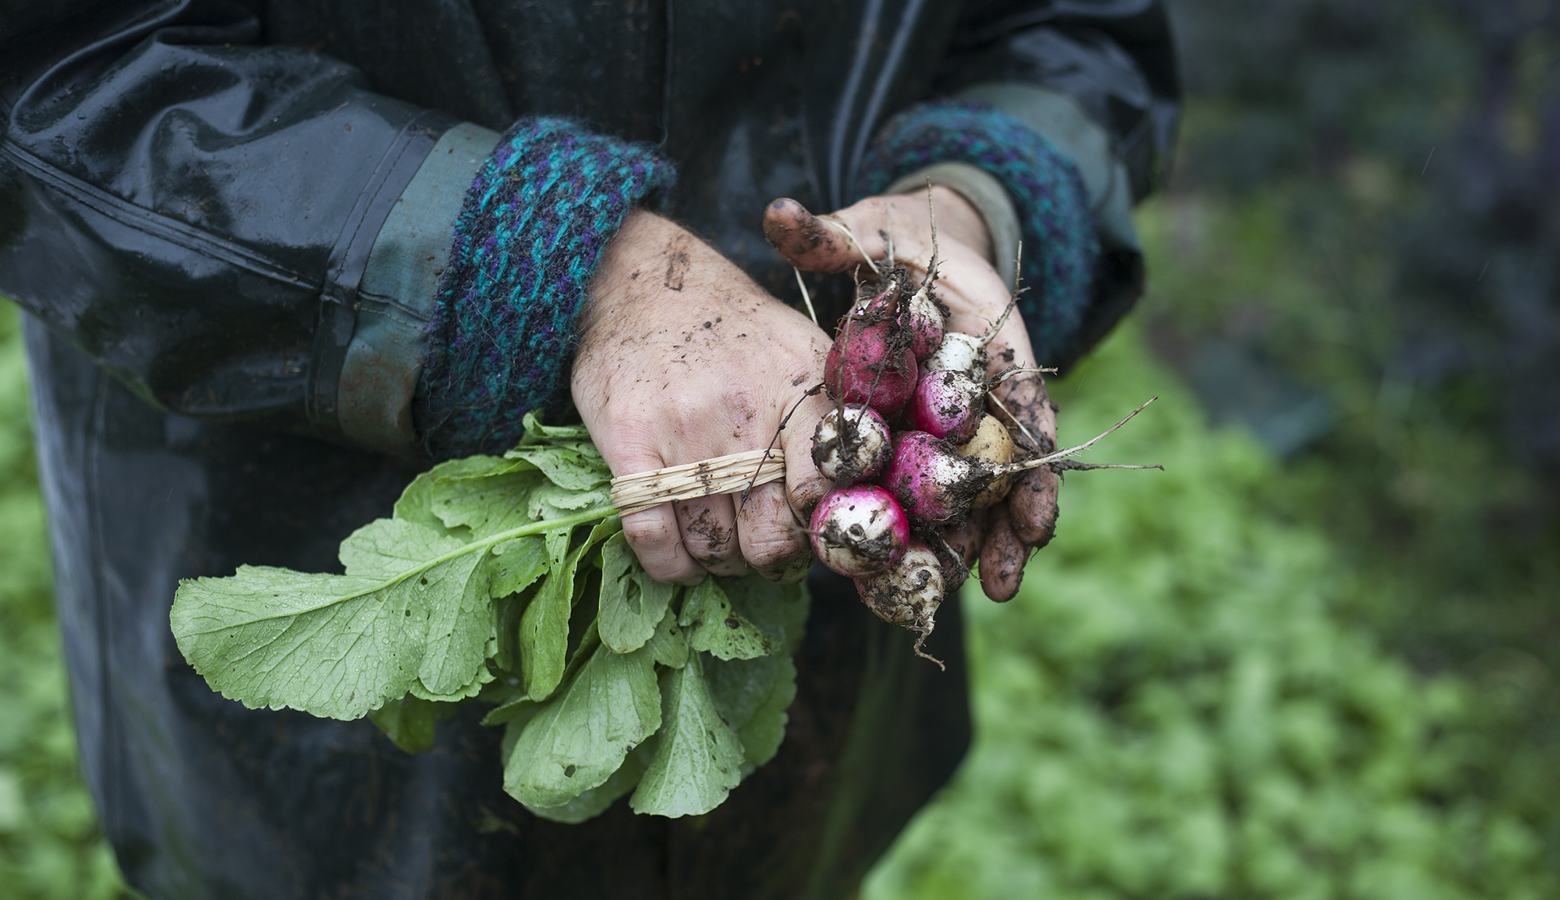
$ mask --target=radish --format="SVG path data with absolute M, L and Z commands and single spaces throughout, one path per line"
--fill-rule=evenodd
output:
M 926 544 L 914 541 L 896 565 L 879 574 L 855 578 L 855 585 L 864 602 L 873 613 L 886 622 L 903 626 L 919 633 L 914 649 L 917 655 L 941 663 L 921 650 L 922 644 L 935 627 L 934 616 L 945 595 L 944 573 L 937 556 Z
M 947 332 L 935 352 L 925 359 L 923 368 L 932 371 L 955 371 L 967 373 L 974 380 L 983 381 L 987 371 L 988 361 L 987 348 L 1003 326 L 1016 305 L 1016 295 L 998 319 L 983 336 L 970 335 L 960 332 Z
M 935 553 L 920 541 L 912 541 L 897 564 L 880 573 L 855 578 L 855 583 L 866 605 L 880 618 L 892 624 L 930 627 L 936 609 L 944 597 L 944 581 L 941 565 Z
M 968 459 L 948 450 L 948 441 L 924 432 L 910 431 L 897 434 L 894 444 L 894 457 L 882 482 L 912 518 L 924 523 L 947 523 L 961 518 L 984 488 L 987 480 L 978 461 Z
M 845 487 L 860 481 L 872 479 L 885 470 L 892 456 L 892 437 L 888 426 L 880 414 L 869 407 L 857 404 L 837 406 L 822 417 L 814 433 L 812 457 L 821 474 L 839 487 Z
M 825 387 L 830 398 L 837 402 L 869 405 L 886 417 L 896 416 L 909 399 L 915 388 L 918 372 L 915 358 L 908 348 L 904 334 L 893 321 L 869 322 L 863 324 L 858 319 L 847 319 L 845 326 L 829 351 L 825 364 Z
M 931 292 L 932 278 L 928 278 L 919 288 L 912 290 L 913 282 L 907 269 L 896 265 L 885 277 L 886 288 L 878 293 L 864 296 L 855 303 L 848 314 L 850 318 L 867 323 L 894 320 L 904 335 L 907 345 L 918 362 L 930 356 L 942 342 L 945 332 L 945 312 Z
M 925 360 L 923 367 L 928 371 L 951 371 L 963 373 L 972 378 L 983 378 L 986 371 L 988 360 L 986 349 L 995 331 L 984 337 L 978 337 L 959 332 L 948 332 L 935 352 Z
M 957 521 L 965 515 L 975 500 L 994 480 L 1046 465 L 1057 469 L 1148 468 L 1154 467 L 1102 465 L 1071 463 L 1068 458 L 1088 448 L 1124 424 L 1157 398 L 1151 398 L 1109 429 L 1082 444 L 1053 453 L 1017 462 L 989 464 L 978 458 L 961 456 L 949 447 L 950 442 L 923 432 L 901 432 L 895 439 L 893 460 L 882 482 L 913 520 L 922 523 L 939 524 Z
M 810 522 L 811 545 L 819 561 L 832 571 L 848 577 L 859 577 L 883 571 L 899 561 L 910 542 L 908 517 L 890 495 L 878 486 L 858 485 L 833 491 L 818 503 Z
M 938 437 L 946 437 L 961 443 L 973 437 L 984 415 L 986 390 L 985 386 L 961 371 L 923 371 L 906 410 L 906 417 L 911 427 Z
M 969 458 L 975 458 L 988 465 L 1001 465 L 1012 461 L 1017 448 L 1008 430 L 998 418 L 987 414 L 980 421 L 975 434 L 967 442 L 956 447 L 957 454 Z M 993 479 L 971 504 L 974 509 L 988 508 L 1006 498 L 1013 481 L 1012 475 Z
M 945 336 L 945 316 L 930 292 L 931 276 L 903 303 L 899 316 L 899 324 L 911 335 L 910 348 L 918 362 L 931 356 L 942 343 Z

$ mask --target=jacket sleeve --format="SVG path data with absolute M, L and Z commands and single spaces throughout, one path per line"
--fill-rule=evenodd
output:
M 356 69 L 315 53 L 260 43 L 261 25 L 252 10 L 230 0 L 187 0 L 171 3 L 24 3 L 0 0 L 0 290 L 156 406 L 182 414 L 217 418 L 272 417 L 274 422 L 329 437 L 341 436 L 337 387 L 349 352 L 367 259 L 398 197 L 454 119 L 370 92 Z
M 1065 366 L 1098 341 L 1134 303 L 1143 290 L 1144 270 L 1141 249 L 1130 216 L 1131 207 L 1159 185 L 1169 165 L 1179 115 L 1180 87 L 1167 11 L 1162 0 L 1048 0 L 1020 3 L 1009 0 L 972 0 L 962 12 L 951 49 L 939 71 L 938 94 L 991 106 L 1043 137 L 1075 166 L 1085 187 L 1099 246 L 1088 302 L 1075 338 L 1054 362 Z M 995 235 L 1017 234 L 1020 229 L 1005 223 L 1000 201 L 979 203 Z M 953 173 L 948 186 L 961 189 L 955 179 L 978 180 L 979 174 Z M 967 195 L 982 190 L 973 184 Z

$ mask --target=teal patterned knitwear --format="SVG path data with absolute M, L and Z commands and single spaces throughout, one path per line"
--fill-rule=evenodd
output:
M 898 178 L 938 162 L 964 162 L 982 169 L 1001 181 L 1013 201 L 1020 221 L 1023 261 L 1020 277 L 1025 290 L 1018 304 L 1041 364 L 1072 357 L 1091 292 L 1099 248 L 1086 189 L 1075 165 L 1046 139 L 1015 119 L 988 106 L 970 102 L 940 101 L 916 105 L 888 121 L 863 161 L 860 189 L 862 197 L 880 193 Z
M 529 118 L 518 121 L 503 135 L 470 186 L 455 225 L 449 263 L 439 280 L 417 410 L 417 429 L 430 453 L 440 458 L 501 451 L 514 445 L 522 434 L 524 413 L 551 405 L 564 396 L 576 341 L 576 324 L 602 252 L 629 211 L 650 192 L 669 188 L 675 180 L 674 168 L 651 148 L 592 132 L 577 121 L 559 118 Z

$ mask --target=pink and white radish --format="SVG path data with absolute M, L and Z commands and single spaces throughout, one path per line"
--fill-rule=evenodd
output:
M 900 560 L 910 542 L 909 521 L 900 507 L 886 491 L 873 485 L 856 485 L 829 493 L 816 507 L 810 521 L 811 545 L 820 562 L 838 574 L 854 578 L 882 572 Z
M 930 276 L 912 295 L 906 298 L 899 313 L 898 320 L 902 328 L 911 335 L 909 347 L 918 362 L 931 356 L 942 343 L 946 332 L 944 314 L 931 294 L 931 280 Z
M 894 457 L 882 482 L 907 514 L 919 522 L 942 524 L 961 518 L 970 509 L 974 499 L 986 488 L 985 468 L 978 462 L 961 456 L 951 450 L 948 441 L 925 432 L 911 431 L 898 433 L 894 442 Z
M 820 419 L 813 437 L 812 457 L 820 473 L 839 487 L 845 487 L 858 482 L 873 479 L 884 471 L 892 457 L 892 437 L 889 427 L 880 414 L 869 407 L 857 403 L 834 407 Z
M 922 432 L 901 432 L 894 440 L 894 457 L 882 482 L 913 521 L 925 524 L 942 524 L 960 521 L 993 480 L 1047 465 L 1068 468 L 1138 468 L 1130 466 L 1102 466 L 1086 464 L 1070 464 L 1063 461 L 1093 445 L 1128 421 L 1156 398 L 1151 398 L 1108 430 L 1078 446 L 1017 462 L 990 465 L 978 458 L 962 456 L 953 449 L 950 441 Z
M 940 437 L 946 437 L 961 443 L 973 437 L 985 413 L 986 387 L 961 371 L 923 371 L 905 411 L 906 420 L 912 428 Z

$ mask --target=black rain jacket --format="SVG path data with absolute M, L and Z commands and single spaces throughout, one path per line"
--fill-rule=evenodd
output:
M 784 195 L 820 210 L 850 203 L 855 168 L 876 125 L 911 102 L 983 86 L 1017 84 L 1065 98 L 1080 167 L 1123 176 L 1130 200 L 1150 190 L 1164 166 L 1174 128 L 1178 92 L 1165 10 L 1154 0 L 836 0 L 558 0 L 62 0 L 46 3 L 0 1 L 0 290 L 26 309 L 39 460 L 56 560 L 58 597 L 85 775 L 126 878 L 153 898 L 843 897 L 960 760 L 970 736 L 958 615 L 945 615 L 936 647 L 952 664 L 946 676 L 912 657 L 903 632 L 875 621 L 840 583 L 819 578 L 782 751 L 711 814 L 691 821 L 632 816 L 622 804 L 582 826 L 536 820 L 500 790 L 499 731 L 480 727 L 471 711 L 441 725 L 436 750 L 413 758 L 395 748 L 370 724 L 246 709 L 217 695 L 181 660 L 166 613 L 179 578 L 229 574 L 242 563 L 335 572 L 338 541 L 389 507 L 424 462 L 342 431 L 342 396 L 367 391 L 346 362 L 365 309 L 398 307 L 361 289 L 376 235 L 436 141 L 460 122 L 500 131 L 521 114 L 571 114 L 624 137 L 655 142 L 680 166 L 671 212 L 779 293 L 790 276 L 761 239 L 763 204 Z M 1086 331 L 1097 339 L 1137 297 L 1143 272 L 1127 227 L 1107 235 Z

